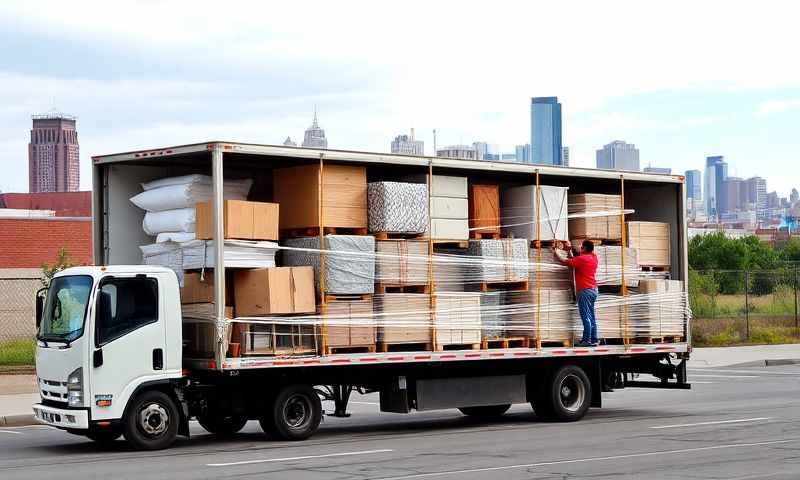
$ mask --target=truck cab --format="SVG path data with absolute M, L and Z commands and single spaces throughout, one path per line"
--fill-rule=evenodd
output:
M 41 402 L 33 406 L 35 417 L 43 423 L 97 440 L 113 440 L 124 434 L 129 441 L 142 448 L 161 448 L 174 439 L 177 432 L 187 420 L 174 386 L 182 377 L 182 348 L 181 315 L 178 281 L 175 273 L 167 268 L 150 266 L 71 267 L 55 275 L 48 288 L 37 296 L 37 326 L 36 371 Z

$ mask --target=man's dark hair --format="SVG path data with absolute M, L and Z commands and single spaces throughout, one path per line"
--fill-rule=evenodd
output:
M 589 253 L 593 252 L 594 248 L 594 244 L 592 241 L 588 240 L 584 240 L 582 243 L 582 248 L 588 253 Z

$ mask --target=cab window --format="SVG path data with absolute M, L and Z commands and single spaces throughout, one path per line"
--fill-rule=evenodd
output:
M 96 322 L 96 343 L 98 347 L 110 342 L 142 327 L 158 320 L 158 295 L 157 280 L 153 278 L 141 277 L 132 278 L 110 278 L 103 280 L 98 292 Z

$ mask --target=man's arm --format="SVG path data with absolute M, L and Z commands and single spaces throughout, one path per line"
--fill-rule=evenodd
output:
M 562 265 L 571 267 L 573 264 L 573 262 L 571 258 L 563 258 L 558 250 L 554 244 L 551 248 L 553 249 L 555 259 Z

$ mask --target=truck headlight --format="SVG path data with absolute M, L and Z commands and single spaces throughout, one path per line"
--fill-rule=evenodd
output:
M 83 406 L 83 399 L 84 395 L 83 384 L 83 374 L 82 367 L 79 367 L 70 374 L 67 380 L 68 406 L 73 407 L 78 407 Z

